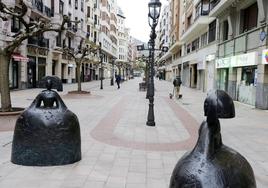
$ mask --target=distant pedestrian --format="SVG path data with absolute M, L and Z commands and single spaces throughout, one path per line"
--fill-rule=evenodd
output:
M 173 83 L 175 92 L 175 95 L 177 99 L 180 98 L 180 87 L 182 83 L 180 76 L 178 76 L 174 79 Z
M 116 81 L 118 88 L 119 90 L 120 88 L 121 76 L 120 75 L 116 75 Z

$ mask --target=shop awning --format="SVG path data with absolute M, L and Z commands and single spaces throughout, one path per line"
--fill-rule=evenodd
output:
M 29 60 L 29 58 L 25 57 L 20 54 L 13 54 L 12 57 L 15 61 L 26 62 L 30 61 Z

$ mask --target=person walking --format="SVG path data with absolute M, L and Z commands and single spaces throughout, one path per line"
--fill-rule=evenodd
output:
M 120 88 L 121 76 L 120 75 L 116 75 L 116 81 L 118 88 L 119 90 Z
M 175 92 L 175 95 L 177 99 L 180 98 L 180 87 L 182 83 L 180 76 L 178 76 L 174 79 L 173 83 Z

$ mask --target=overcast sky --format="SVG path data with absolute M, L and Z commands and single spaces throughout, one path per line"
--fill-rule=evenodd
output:
M 148 24 L 148 4 L 149 0 L 117 0 L 118 5 L 122 8 L 123 11 L 126 18 L 126 26 L 130 28 L 131 37 L 132 36 L 142 41 L 147 43 L 149 39 L 150 29 L 149 25 Z M 161 0 L 162 5 L 167 4 L 167 0 Z

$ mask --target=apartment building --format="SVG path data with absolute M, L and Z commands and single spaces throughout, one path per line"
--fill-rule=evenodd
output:
M 196 1 L 185 0 L 181 9 L 181 33 L 180 40 L 183 45 L 182 49 L 181 66 L 181 75 L 183 84 L 186 86 L 199 89 L 205 92 L 210 90 L 215 87 L 215 58 L 217 49 L 216 30 L 217 20 L 213 17 L 209 16 L 210 9 L 208 0 L 194 0 Z
M 218 35 L 219 40 L 216 64 L 217 74 L 217 88 L 227 91 L 234 99 L 244 103 L 249 104 L 261 109 L 268 109 L 268 57 L 268 42 L 267 38 L 268 8 L 268 2 L 265 0 L 242 0 L 238 1 L 230 0 L 215 0 L 210 2 L 210 16 L 217 17 L 219 21 L 217 28 L 219 30 Z
M 28 2 L 29 9 L 28 16 L 30 20 L 38 20 L 42 19 L 48 21 L 54 24 L 60 24 L 63 18 L 63 15 L 69 15 L 71 19 L 81 21 L 80 25 L 76 24 L 68 24 L 68 31 L 60 34 L 53 32 L 48 32 L 36 37 L 32 37 L 24 41 L 20 47 L 14 52 L 10 65 L 10 74 L 9 72 L 10 88 L 14 89 L 18 88 L 22 89 L 29 88 L 34 88 L 38 86 L 38 81 L 43 77 L 47 75 L 55 75 L 61 78 L 65 82 L 70 83 L 76 81 L 75 72 L 75 62 L 70 58 L 63 54 L 62 49 L 63 44 L 74 50 L 74 48 L 80 41 L 80 39 L 86 36 L 85 27 L 85 5 L 84 0 L 79 0 L 65 2 L 60 0 L 33 0 Z M 9 40 L 13 40 L 11 36 L 19 32 L 22 26 L 17 19 L 13 18 L 5 22 L 1 21 L 2 31 L 0 35 L 1 45 L 5 45 Z M 5 1 L 7 6 L 14 7 L 19 10 L 20 6 L 19 1 L 11 0 L 13 1 Z
M 110 63 L 112 62 L 114 58 L 118 59 L 118 38 L 117 15 L 118 8 L 116 0 L 101 0 L 100 5 L 100 13 L 101 17 L 100 24 L 101 29 L 100 30 L 99 39 L 102 46 L 101 45 L 103 56 L 104 54 L 103 59 L 104 71 L 102 74 L 104 78 L 108 78 L 111 77 L 112 71 L 112 67 Z M 101 75 L 101 68 L 99 65 L 99 71 L 98 75 Z
M 156 47 L 156 48 L 161 49 L 165 46 L 169 47 L 171 43 L 171 39 L 170 35 L 172 26 L 171 25 L 171 20 L 170 5 L 167 5 L 163 7 L 159 21 L 159 28 L 157 32 Z M 160 78 L 166 78 L 167 80 L 171 79 L 172 75 L 172 68 L 171 64 L 172 54 L 170 53 L 166 53 L 159 51 L 155 53 L 157 57 L 156 59 L 158 62 L 158 74 Z
M 118 72 L 125 80 L 129 77 L 130 73 L 130 61 L 128 51 L 129 53 L 129 45 L 130 33 L 130 29 L 126 27 L 125 23 L 126 17 L 125 17 L 123 12 L 120 7 L 119 7 L 117 15 L 118 19 L 117 18 L 118 30 L 118 39 L 119 43 L 118 48 L 118 58 L 116 62 L 116 63 L 118 66 L 119 72 Z
M 91 45 L 94 44 L 98 46 L 101 44 L 99 44 L 100 24 L 100 0 L 88 0 L 86 1 L 87 11 L 87 31 L 86 40 L 87 44 Z M 98 54 L 91 54 L 89 61 L 82 69 L 85 74 L 83 82 L 84 81 L 90 81 L 98 79 L 97 72 L 98 74 L 99 59 L 95 57 Z

